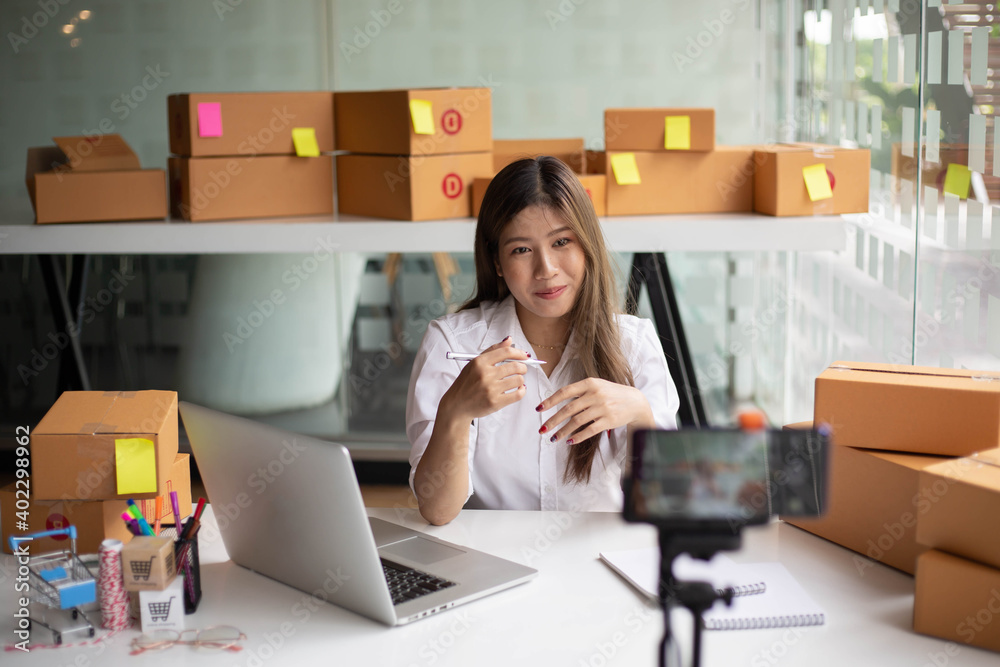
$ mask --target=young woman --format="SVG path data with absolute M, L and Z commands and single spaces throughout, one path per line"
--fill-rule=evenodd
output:
M 493 179 L 484 197 L 475 233 L 476 293 L 458 312 L 432 321 L 414 361 L 407 403 L 407 432 L 411 445 L 411 484 L 424 518 L 436 526 L 451 521 L 463 508 L 620 511 L 624 502 L 619 480 L 630 428 L 674 428 L 679 400 L 652 322 L 619 313 L 620 296 L 594 207 L 576 176 L 560 161 L 549 156 L 512 162 Z M 479 355 L 469 362 L 445 358 L 448 351 Z

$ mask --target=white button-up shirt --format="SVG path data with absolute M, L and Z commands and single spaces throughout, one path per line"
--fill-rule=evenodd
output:
M 469 429 L 469 495 L 466 508 L 497 509 L 583 511 L 622 511 L 623 501 L 620 479 L 627 448 L 627 426 L 602 433 L 600 447 L 594 458 L 590 483 L 582 484 L 563 479 L 570 447 L 564 439 L 551 444 L 551 432 L 538 434 L 539 427 L 565 403 L 539 414 L 534 408 L 560 388 L 586 378 L 578 359 L 576 335 L 571 335 L 560 361 L 548 377 L 538 366 L 529 366 L 525 377 L 526 395 L 519 401 L 483 418 L 474 420 Z M 462 370 L 464 362 L 445 359 L 446 351 L 478 353 L 510 336 L 518 349 L 532 350 L 517 319 L 513 296 L 499 303 L 492 302 L 431 321 L 414 361 L 407 400 L 406 429 L 410 443 L 411 489 L 414 483 L 414 472 L 431 438 L 439 402 Z M 628 315 L 618 315 L 622 346 L 637 387 L 648 400 L 658 429 L 674 429 L 679 398 L 652 322 Z

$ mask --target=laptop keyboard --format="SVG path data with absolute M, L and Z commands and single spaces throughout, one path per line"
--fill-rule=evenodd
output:
M 390 592 L 393 604 L 397 605 L 420 597 L 424 595 L 448 588 L 455 585 L 455 583 L 418 570 L 406 567 L 381 558 L 384 573 Z

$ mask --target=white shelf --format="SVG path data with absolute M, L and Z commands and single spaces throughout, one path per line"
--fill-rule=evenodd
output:
M 204 223 L 173 221 L 50 224 L 40 225 L 29 223 L 0 225 L 0 254 L 215 254 L 304 253 L 327 250 L 342 252 L 472 252 L 475 224 L 472 218 L 421 222 L 403 222 L 353 216 L 329 216 L 312 218 L 269 219 Z M 839 216 L 793 217 L 781 218 L 751 214 L 700 214 L 696 215 L 652 215 L 602 218 L 602 223 L 610 250 L 624 252 L 697 251 L 758 251 L 771 250 L 804 251 L 844 250 L 846 242 L 845 221 Z

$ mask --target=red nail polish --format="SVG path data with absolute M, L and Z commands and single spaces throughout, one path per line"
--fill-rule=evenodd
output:
M 547 431 L 547 427 L 543 425 L 539 430 L 540 435 L 541 434 L 546 432 Z
M 557 435 L 554 434 L 550 439 L 550 442 L 554 443 L 557 439 Z
M 574 441 L 573 439 L 568 439 L 566 442 L 567 445 L 573 445 Z
M 542 411 L 544 405 L 540 404 L 535 408 L 536 410 L 536 412 L 538 412 Z

